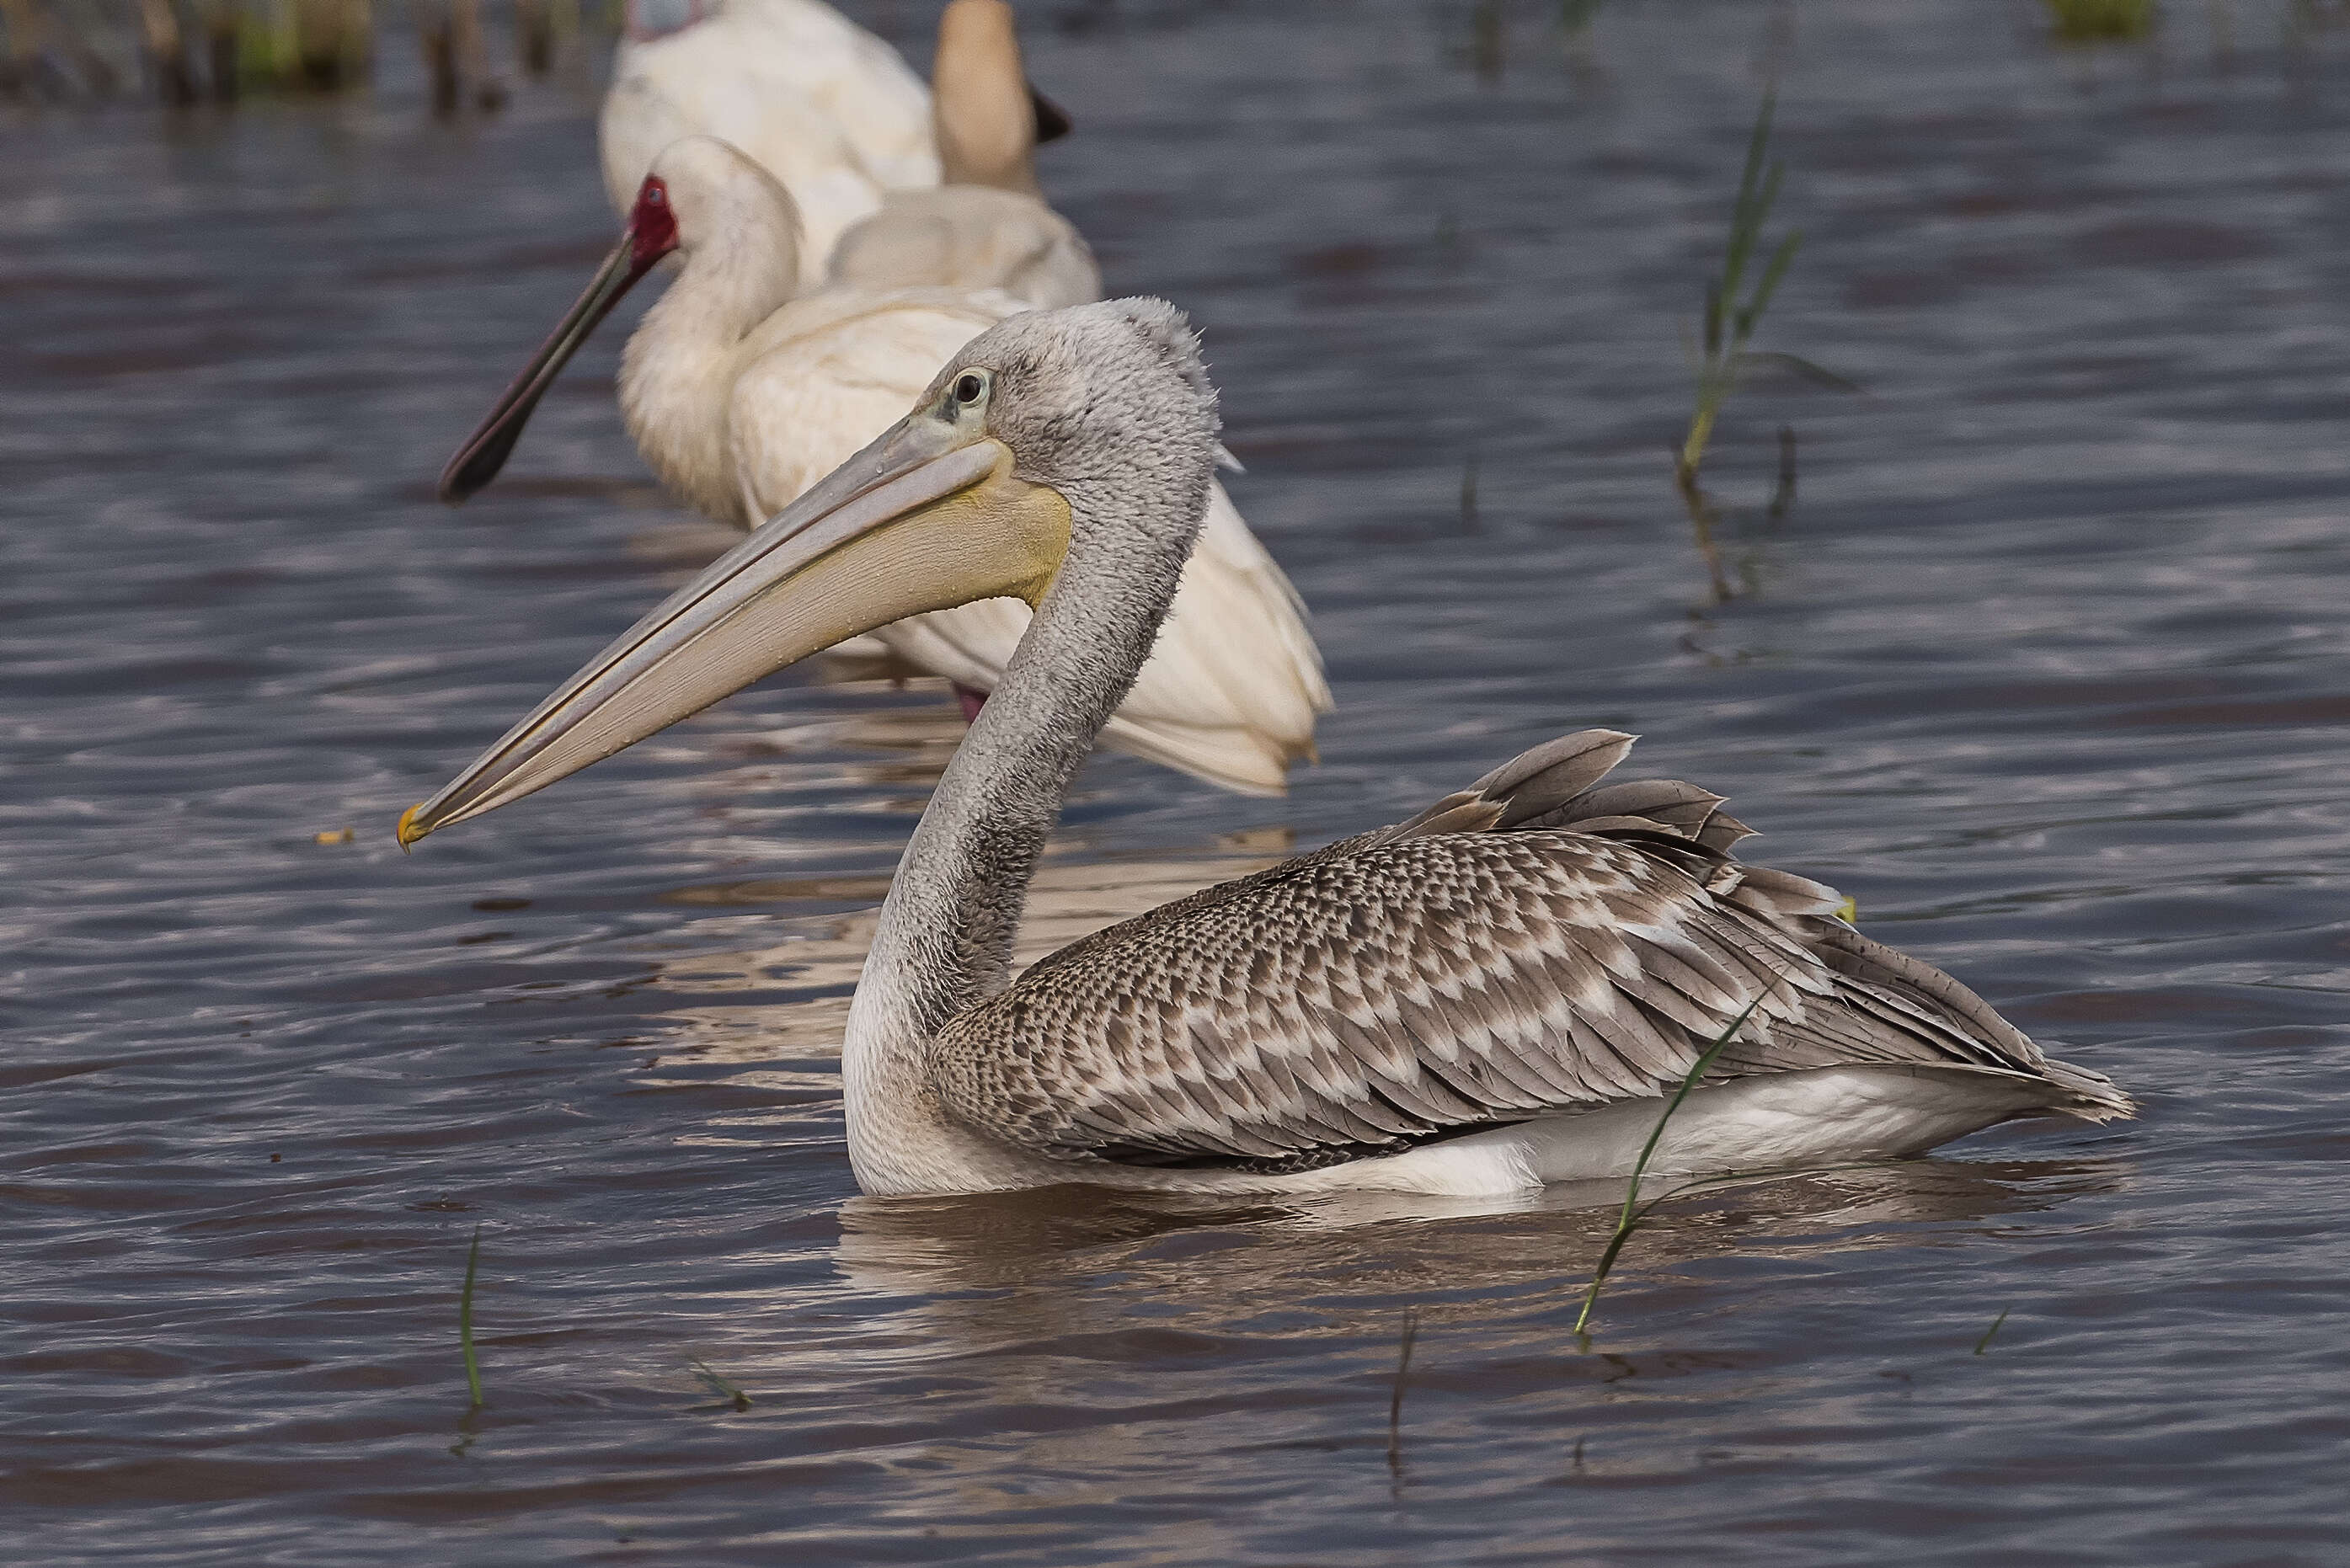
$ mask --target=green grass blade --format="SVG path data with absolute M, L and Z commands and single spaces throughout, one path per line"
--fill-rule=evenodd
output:
M 473 1313 L 482 1227 L 478 1223 L 472 1237 L 460 1303 L 460 1332 L 462 1354 L 473 1408 L 481 1408 L 484 1404 L 484 1391 L 477 1361 L 473 1328 Z
M 1602 1287 L 1622 1249 L 1645 1211 L 1638 1205 L 1638 1191 L 1643 1176 L 1670 1119 L 1709 1068 L 1765 999 L 1766 994 L 1758 994 L 1695 1061 L 1658 1120 L 1635 1163 L 1616 1230 L 1598 1262 L 1572 1332 L 1583 1337 Z
M 1739 292 L 1748 255 L 1757 237 L 1759 224 L 1750 219 L 1742 206 L 1734 211 L 1721 274 L 1719 279 L 1709 286 L 1711 291 L 1734 301 Z
M 1859 384 L 1802 357 L 1777 351 L 1742 350 L 1735 357 L 1736 365 L 1766 364 L 1782 368 L 1809 381 L 1830 389 L 1849 393 L 1859 393 L 1863 389 Z M 1851 916 L 1840 916 L 1849 922 Z
M 1751 300 L 1739 313 L 1737 341 L 1742 346 L 1766 308 L 1790 265 L 1802 242 L 1803 233 L 1798 229 L 1786 234 L 1774 250 Z
M 699 1357 L 689 1360 L 689 1367 L 705 1388 L 737 1412 L 747 1411 L 753 1407 L 753 1401 L 743 1389 L 712 1369 Z
M 1726 296 L 1735 298 L 1747 259 L 1767 212 L 1768 198 L 1758 203 L 1770 129 L 1775 100 L 1775 89 L 1766 89 L 1752 130 L 1733 209 L 1730 244 L 1724 261 L 1721 286 Z
M 1978 1356 L 1985 1355 L 1992 1340 L 2005 1322 L 2012 1310 L 2012 1306 L 2002 1311 L 1973 1347 L 1973 1354 Z
M 1755 188 L 1762 167 L 1775 109 L 1776 87 L 1773 83 L 1766 86 L 1759 105 L 1756 121 L 1752 130 L 1740 186 L 1742 199 L 1748 197 Z
M 1761 243 L 1762 229 L 1775 202 L 1783 177 L 1783 164 L 1774 161 L 1771 165 L 1760 190 L 1733 218 L 1734 238 L 1741 274 L 1752 254 L 1753 247 Z M 1761 305 L 1753 301 L 1741 313 L 1749 317 L 1759 315 Z M 1734 282 L 1730 286 L 1734 296 L 1737 287 Z

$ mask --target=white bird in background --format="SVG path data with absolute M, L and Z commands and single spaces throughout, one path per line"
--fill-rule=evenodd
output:
M 733 145 L 783 182 L 797 204 L 804 231 L 802 284 L 819 284 L 834 244 L 848 226 L 879 208 L 887 191 L 935 186 L 940 177 L 929 92 L 893 48 L 816 0 L 627 0 L 627 25 L 599 119 L 599 143 L 606 186 L 617 211 L 626 215 L 658 153 L 691 133 L 713 136 Z
M 619 639 L 398 828 L 403 846 L 549 784 L 869 624 L 1007 593 L 1037 607 L 1018 658 L 938 784 L 882 905 L 841 1048 L 848 1151 L 860 1187 L 874 1194 L 965 1192 L 1078 1182 L 1130 1189 L 1302 1194 L 1358 1189 L 1479 1197 L 1580 1179 L 1799 1168 L 1912 1155 L 2006 1119 L 2054 1116 L 2097 1123 L 2133 1114 L 2132 1100 L 2101 1075 L 2052 1058 L 1955 979 L 1854 930 L 1830 888 L 1736 858 L 1744 829 L 1710 792 L 1670 781 L 1606 782 L 1634 737 L 1590 730 L 1535 747 L 1409 819 L 1194 894 L 1066 946 L 1014 977 L 1010 967 L 1024 896 L 1071 774 L 1151 649 L 1203 514 L 1217 450 L 1216 399 L 1183 317 L 1161 301 L 1124 300 L 1009 319 L 950 358 L 909 414 Z
M 941 16 L 935 63 L 937 101 L 889 46 L 813 0 L 628 0 L 628 24 L 598 124 L 604 178 L 615 209 L 625 217 L 658 152 L 686 134 L 706 134 L 728 142 L 775 177 L 795 198 L 803 227 L 803 285 L 813 286 L 827 275 L 872 288 L 931 284 L 1001 286 L 1044 308 L 1098 297 L 1100 283 L 1082 238 L 1041 200 L 1030 153 L 1069 129 L 1066 116 L 1025 81 L 1011 6 L 1003 0 L 951 0 Z M 847 265 L 835 254 L 843 233 L 876 213 L 888 221 L 865 223 Z
M 941 16 L 933 67 L 933 114 L 942 183 L 931 188 L 896 191 L 839 240 L 829 263 L 831 281 L 873 291 L 932 285 L 1002 289 L 1038 308 L 1054 308 L 1098 299 L 1102 282 L 1089 249 L 1076 230 L 1044 202 L 1034 167 L 1035 146 L 1067 130 L 1067 119 L 1027 83 L 1012 8 L 1004 0 L 951 0 Z
M 630 286 L 674 251 L 683 265 L 628 344 L 619 383 L 624 419 L 646 460 L 667 484 L 713 520 L 755 527 L 886 430 L 948 358 L 976 335 L 1029 305 L 1000 289 L 934 286 L 873 292 L 843 285 L 798 298 L 799 236 L 789 192 L 725 142 L 696 136 L 675 143 L 655 159 L 618 246 L 579 300 L 442 475 L 442 498 L 460 501 L 495 476 L 554 375 Z M 1290 761 L 1311 754 L 1315 718 L 1330 704 L 1318 658 L 1294 590 L 1219 487 L 1211 485 L 1204 527 L 1156 649 L 1127 699 L 1101 732 L 1104 743 L 1251 794 L 1281 794 Z M 944 675 L 970 696 L 995 690 L 1031 618 L 1028 606 L 1007 597 L 961 605 L 880 628 L 873 635 L 911 671 Z

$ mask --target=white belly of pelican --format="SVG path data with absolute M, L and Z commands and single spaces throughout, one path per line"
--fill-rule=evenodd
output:
M 1834 1067 L 1756 1076 L 1693 1091 L 1672 1114 L 1645 1171 L 1650 1175 L 1704 1175 L 1808 1168 L 1909 1156 L 2045 1105 L 2045 1094 L 2027 1081 L 1963 1070 L 1870 1065 Z M 1222 1176 L 1216 1188 L 1306 1192 L 1370 1189 L 1466 1197 L 1499 1195 L 1559 1182 L 1629 1178 L 1665 1107 L 1664 1100 L 1645 1099 L 1492 1129 L 1392 1155 L 1274 1178 Z

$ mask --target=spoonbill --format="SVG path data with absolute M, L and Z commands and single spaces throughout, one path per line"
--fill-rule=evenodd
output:
M 1066 119 L 1031 88 L 1023 74 L 1010 6 L 1002 0 L 951 0 L 941 17 L 934 73 L 941 93 L 938 103 L 892 47 L 816 0 L 627 0 L 627 26 L 598 120 L 599 144 L 605 184 L 616 211 L 625 215 L 659 152 L 686 134 L 711 135 L 732 144 L 781 182 L 795 199 L 803 224 L 804 285 L 819 284 L 838 237 L 858 220 L 880 210 L 890 192 L 927 190 L 947 181 L 1036 192 L 1032 174 L 1016 185 L 1028 146 L 1067 130 Z M 962 209 L 1001 206 L 967 198 L 946 214 L 965 225 L 981 221 Z M 922 281 L 988 283 L 934 273 Z
M 784 183 L 798 205 L 804 227 L 805 285 L 819 284 L 831 246 L 847 226 L 879 208 L 886 190 L 935 185 L 939 178 L 929 91 L 893 48 L 819 0 L 627 0 L 627 23 L 598 124 L 605 186 L 617 211 L 628 213 L 657 154 L 681 137 L 699 133 L 725 140 Z
M 871 291 L 938 285 L 967 288 L 999 288 L 1040 309 L 1097 300 L 1103 290 L 1094 258 L 1076 229 L 1044 202 L 1035 171 L 1034 152 L 1047 120 L 1058 115 L 1027 83 L 1011 6 L 1003 0 L 951 0 L 941 17 L 933 67 L 935 126 L 941 184 L 887 192 L 878 211 L 849 228 L 833 250 L 828 275 L 833 282 Z
M 1653 1127 L 1657 1173 L 1744 1171 L 1908 1155 L 2008 1118 L 2055 1115 L 2098 1122 L 2132 1114 L 2132 1101 L 2101 1075 L 2053 1059 L 1955 979 L 1854 931 L 1831 888 L 1733 857 L 1745 829 L 1690 784 L 1604 782 L 1633 737 L 1589 730 L 1535 747 L 1406 821 L 1207 889 L 1066 946 L 1014 979 L 1009 953 L 1026 888 L 1068 780 L 1148 659 L 1208 508 L 1220 434 L 1215 399 L 1184 317 L 1160 300 L 1129 299 L 1011 317 L 959 349 L 901 420 L 616 640 L 444 788 L 400 819 L 403 846 L 544 787 L 851 633 L 910 614 L 1011 594 L 1036 607 L 1017 655 L 940 782 L 884 900 L 842 1047 L 848 1147 L 858 1185 L 872 1194 L 953 1193 L 1083 1181 L 1117 1189 L 1295 1194 L 1358 1189 L 1480 1197 L 1633 1172 Z M 1662 1119 L 1659 1106 L 1723 1039 L 1699 1087 Z
M 727 143 L 692 136 L 662 151 L 646 179 L 618 245 L 574 306 L 442 474 L 442 498 L 460 502 L 493 479 L 556 373 L 630 286 L 674 251 L 683 265 L 628 343 L 619 388 L 625 422 L 648 462 L 672 490 L 712 519 L 749 528 L 773 515 L 890 423 L 949 357 L 979 333 L 1026 306 L 1002 290 L 931 287 L 870 293 L 843 286 L 795 298 L 800 240 L 789 192 Z M 1290 762 L 1311 754 L 1315 716 L 1330 705 L 1318 656 L 1293 588 L 1218 485 L 1177 601 L 1149 666 L 1103 733 L 1104 743 L 1250 794 L 1282 794 Z M 1027 607 L 1007 598 L 950 607 L 879 629 L 875 636 L 903 670 L 943 675 L 962 691 L 967 713 L 998 683 L 1029 619 Z

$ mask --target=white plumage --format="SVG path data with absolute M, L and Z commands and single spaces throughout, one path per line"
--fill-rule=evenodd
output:
M 657 158 L 622 247 L 667 225 L 671 235 L 651 256 L 676 249 L 683 265 L 627 345 L 619 387 L 624 419 L 644 458 L 669 486 L 713 520 L 749 529 L 766 520 L 899 418 L 963 344 L 1030 304 L 997 288 L 926 287 L 870 292 L 843 284 L 799 297 L 798 230 L 789 192 L 743 155 L 715 139 L 694 137 L 674 143 Z M 1289 763 L 1311 755 L 1315 718 L 1330 705 L 1320 661 L 1294 590 L 1218 485 L 1212 490 L 1206 524 L 1153 656 L 1103 734 L 1103 743 L 1250 794 L 1282 794 Z M 975 693 L 995 689 L 1030 619 L 1028 607 L 1009 599 L 970 604 L 892 624 L 873 633 L 898 674 L 938 674 Z M 486 483 L 547 379 L 601 313 L 586 301 L 452 464 L 442 493 L 456 498 Z M 652 260 L 623 276 L 608 263 L 610 298 Z
M 1013 12 L 1004 0 L 951 0 L 941 16 L 934 67 L 933 114 L 940 164 L 939 186 L 894 192 L 837 246 L 829 270 L 834 280 L 870 290 L 927 285 L 1000 288 L 1045 310 L 1100 298 L 1101 280 L 1088 248 L 1075 229 L 1044 202 L 1033 164 L 1043 105 L 1026 80 Z
M 632 339 L 620 381 L 623 408 L 641 451 L 662 478 L 714 519 L 749 528 L 775 514 L 904 413 L 951 355 L 990 326 L 1030 306 L 1001 291 L 925 288 L 871 295 L 841 286 L 784 305 L 746 334 L 722 309 L 725 297 L 757 297 L 731 274 L 774 251 L 761 244 L 747 257 L 708 251 L 689 236 L 685 269 Z M 1311 754 L 1315 717 L 1330 705 L 1318 656 L 1294 590 L 1219 485 L 1213 489 L 1207 524 L 1155 654 L 1103 735 L 1105 744 L 1251 794 L 1281 794 L 1290 763 Z M 1031 618 L 1026 605 L 999 598 L 900 621 L 873 635 L 906 672 L 935 674 L 978 693 L 993 691 Z M 703 204 L 743 210 L 753 204 L 750 171 L 705 143 L 678 148 L 661 161 L 681 223 Z M 723 388 L 724 407 L 714 421 L 705 400 Z M 723 451 L 702 438 L 712 428 L 728 432 Z M 717 186 L 741 188 L 716 199 Z
M 940 179 L 930 92 L 892 48 L 817 0 L 629 0 L 629 27 L 618 51 L 598 128 L 605 183 L 616 210 L 627 213 L 659 152 L 685 135 L 708 135 L 726 141 L 765 169 L 792 193 L 804 226 L 803 284 L 818 284 L 836 241 L 853 223 L 880 209 L 886 192 L 935 186 Z
M 629 0 L 629 24 L 598 126 L 606 185 L 635 232 L 648 176 L 660 171 L 685 266 L 629 344 L 619 389 L 625 419 L 641 453 L 667 484 L 712 520 L 749 529 L 772 515 L 901 415 L 949 357 L 984 328 L 1022 309 L 1059 307 L 1099 297 L 1101 278 L 1082 236 L 1039 195 L 1033 169 L 1037 114 L 1004 0 L 951 0 L 940 21 L 936 100 L 889 47 L 816 0 Z M 1218 486 L 1200 545 L 1156 655 L 1103 736 L 1106 744 L 1250 794 L 1283 794 L 1290 763 L 1313 756 L 1313 728 L 1330 698 L 1295 592 Z M 863 668 L 899 675 L 938 675 L 974 696 L 993 691 L 1029 621 L 1026 606 L 1001 599 L 888 626 L 851 649 Z M 452 465 L 442 493 L 458 500 L 493 475 L 548 378 L 641 269 L 628 274 L 574 337 L 547 349 Z

